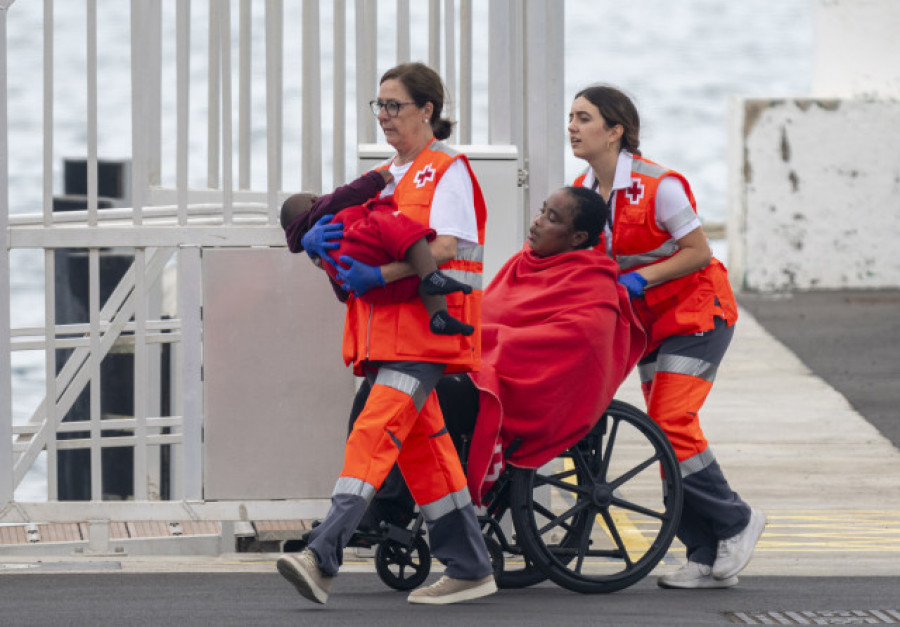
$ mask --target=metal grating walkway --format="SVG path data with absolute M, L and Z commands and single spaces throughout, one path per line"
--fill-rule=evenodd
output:
M 789 611 L 747 612 L 726 613 L 726 615 L 733 623 L 749 625 L 857 625 L 880 624 L 900 624 L 900 610 L 868 610 Z

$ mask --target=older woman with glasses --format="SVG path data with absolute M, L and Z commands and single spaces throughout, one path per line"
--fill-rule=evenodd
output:
M 442 117 L 445 89 L 438 74 L 419 62 L 395 66 L 382 76 L 377 98 L 370 103 L 387 141 L 397 153 L 377 170 L 388 170 L 394 178 L 380 193 L 380 198 L 392 197 L 400 213 L 437 232 L 430 249 L 442 273 L 472 287 L 471 292 L 447 294 L 448 313 L 476 329 L 471 336 L 431 334 L 427 310 L 417 298 L 400 303 L 372 304 L 359 297 L 370 290 L 415 274 L 409 263 L 397 261 L 374 267 L 346 255 L 337 269 L 337 280 L 349 293 L 342 354 L 357 376 L 365 376 L 373 388 L 347 440 L 343 467 L 332 495 L 332 506 L 323 521 L 311 533 L 305 551 L 280 557 L 276 567 L 305 598 L 324 604 L 342 560 L 342 552 L 392 465 L 397 462 L 428 525 L 431 552 L 447 566 L 443 577 L 431 586 L 411 592 L 410 603 L 445 604 L 478 598 L 497 591 L 490 562 L 467 487 L 467 481 L 442 416 L 433 387 L 444 373 L 467 372 L 478 368 L 481 353 L 480 338 L 481 280 L 486 210 L 481 190 L 465 156 L 439 141 L 449 137 L 453 123 Z M 332 225 L 319 224 L 303 237 L 303 248 L 312 256 L 325 256 L 342 233 Z

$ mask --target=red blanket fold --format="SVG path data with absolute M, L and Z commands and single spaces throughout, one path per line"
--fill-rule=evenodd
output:
M 581 439 L 592 427 L 644 350 L 646 336 L 631 308 L 626 290 L 617 283 L 617 265 L 604 254 L 591 250 L 570 252 L 543 258 L 535 257 L 527 246 L 504 265 L 484 293 L 482 312 L 482 366 L 480 372 L 469 374 L 480 391 L 480 409 L 468 460 L 468 480 L 473 499 L 479 504 L 505 463 L 502 454 L 516 438 L 522 441 L 506 460 L 519 467 L 538 468 Z

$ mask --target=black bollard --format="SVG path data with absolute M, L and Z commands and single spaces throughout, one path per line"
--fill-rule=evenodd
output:
M 56 320 L 58 324 L 89 323 L 89 277 L 87 249 L 56 249 L 55 254 L 55 278 Z M 133 416 L 134 412 L 134 396 L 133 383 L 134 361 L 133 351 L 116 349 L 107 354 L 100 364 L 101 415 Z M 58 500 L 91 500 L 91 465 L 89 449 L 58 450 Z M 133 498 L 133 448 L 129 447 L 103 448 L 101 455 L 103 494 L 98 497 L 104 500 L 122 500 Z M 128 205 L 130 193 L 130 163 L 126 161 L 100 161 L 98 165 L 98 210 Z M 68 159 L 64 163 L 64 195 L 54 198 L 54 211 L 83 210 L 87 208 L 87 160 Z M 135 255 L 130 250 L 104 249 L 99 252 L 100 299 L 101 307 L 132 263 Z M 64 418 L 64 422 L 90 420 L 90 385 L 88 383 Z M 88 431 L 56 434 L 58 440 L 85 438 L 90 436 Z M 61 349 L 57 351 L 57 372 L 61 369 L 73 350 Z M 104 435 L 130 435 L 123 431 L 103 430 Z

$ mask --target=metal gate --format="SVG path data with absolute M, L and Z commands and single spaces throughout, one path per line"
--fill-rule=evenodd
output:
M 180 520 L 237 521 L 312 517 L 323 513 L 325 498 L 207 500 L 204 493 L 204 323 L 202 293 L 204 253 L 211 249 L 284 248 L 277 212 L 289 189 L 318 191 L 354 177 L 355 146 L 376 142 L 376 123 L 365 107 L 381 72 L 400 61 L 420 58 L 441 72 L 450 93 L 449 116 L 459 121 L 450 144 L 513 145 L 517 150 L 518 214 L 522 224 L 529 219 L 529 194 L 541 199 L 563 179 L 562 1 L 526 0 L 398 2 L 289 0 L 132 1 L 121 24 L 103 19 L 113 5 L 101 1 L 24 3 L 0 0 L 0 235 L 5 253 L 0 256 L 0 292 L 11 297 L 10 254 L 27 249 L 42 251 L 44 326 L 12 329 L 8 308 L 0 308 L 0 355 L 0 366 L 0 523 Z M 9 154 L 10 102 L 9 70 L 24 54 L 42 54 L 42 73 L 28 78 L 40 84 L 42 99 L 42 201 L 27 211 L 10 214 L 10 198 L 21 184 L 9 163 L 32 156 Z M 54 132 L 67 110 L 55 86 L 55 58 L 72 54 L 84 55 L 82 83 L 86 89 L 83 210 L 54 211 Z M 131 153 L 122 165 L 123 199 L 108 203 L 98 176 L 108 165 L 98 153 L 99 103 L 110 92 L 107 70 L 98 60 L 109 31 L 129 33 L 130 79 L 114 83 L 130 104 Z M 14 424 L 11 402 L 16 354 L 32 350 L 43 355 L 45 386 L 43 398 L 24 421 Z M 79 253 L 86 274 L 84 320 L 59 320 L 57 298 L 60 252 Z M 111 354 L 130 354 L 133 412 L 105 412 L 103 396 Z M 60 454 L 80 450 L 88 461 L 89 500 L 60 500 L 58 479 Z M 128 450 L 133 468 L 129 500 L 110 500 L 102 461 L 110 450 Z M 14 492 L 39 458 L 46 459 L 46 501 L 16 502 Z M 9 29 L 24 28 L 18 12 L 42 24 L 42 38 L 33 33 L 34 50 L 8 47 Z M 74 39 L 60 34 L 74 25 L 56 19 L 78 5 L 84 33 L 75 51 L 61 48 Z M 112 250 L 128 261 L 111 286 L 105 262 Z M 197 168 L 196 136 L 205 144 L 205 174 L 198 185 L 190 173 Z M 264 170 L 265 185 L 254 185 L 254 167 Z M 95 540 L 101 544 L 109 529 L 98 523 Z M 284 184 L 287 161 L 299 172 Z M 72 409 L 81 397 L 85 410 L 73 420 Z M 296 33 L 303 43 L 297 54 L 291 54 Z M 298 74 L 299 89 L 288 84 Z M 253 106 L 263 97 L 264 110 Z

